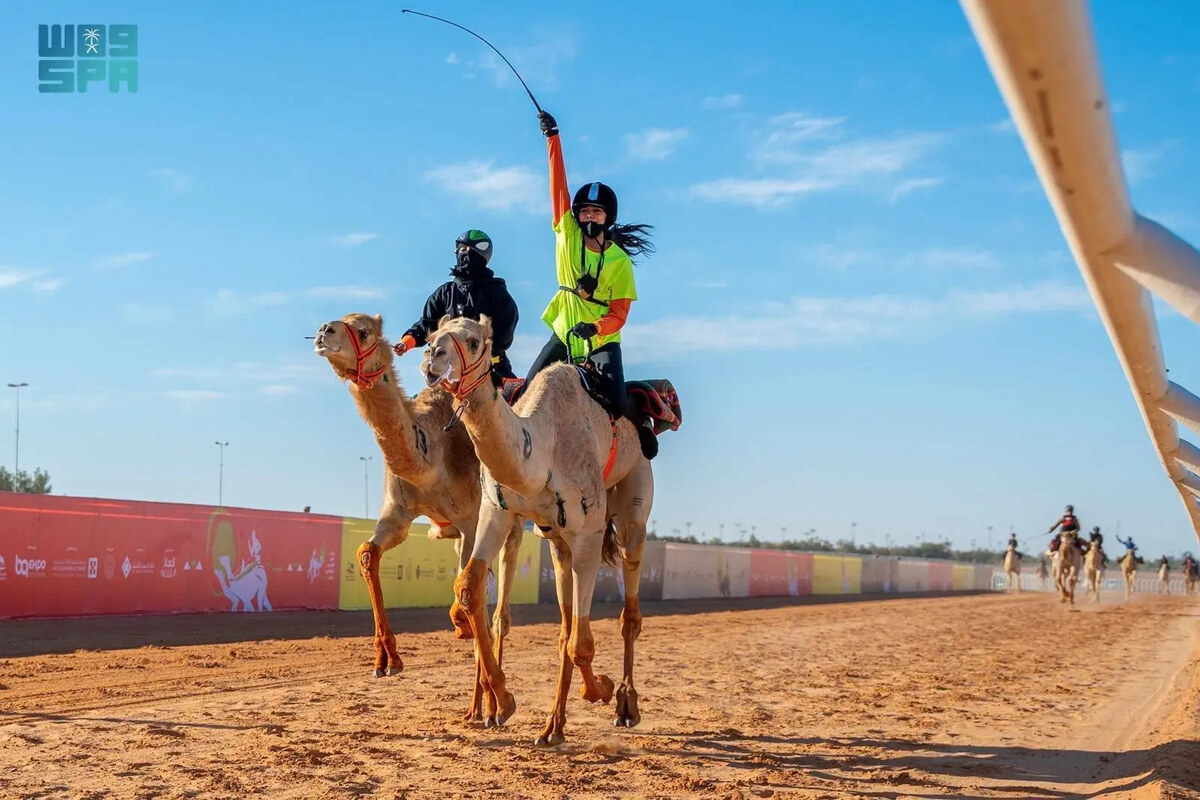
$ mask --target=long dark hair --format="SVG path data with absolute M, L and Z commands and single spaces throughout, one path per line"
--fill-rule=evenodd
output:
M 649 237 L 654 228 L 647 224 L 614 224 L 607 234 L 608 238 L 619 246 L 630 256 L 631 260 L 636 262 L 637 257 L 644 255 L 653 255 L 656 251 L 655 245 L 651 242 Z

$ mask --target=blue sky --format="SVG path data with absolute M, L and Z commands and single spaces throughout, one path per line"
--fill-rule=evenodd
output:
M 685 426 L 662 441 L 653 517 L 659 530 L 731 535 L 738 523 L 766 538 L 812 530 L 822 537 L 901 542 L 945 537 L 963 547 L 1009 531 L 1037 539 L 1070 501 L 1084 522 L 1137 535 L 1151 555 L 1197 545 L 1176 495 L 1158 463 L 1119 366 L 960 9 L 950 2 L 749 3 L 740 6 L 610 3 L 596 7 L 472 2 L 420 6 L 480 31 L 507 54 L 560 124 L 571 185 L 602 178 L 618 190 L 623 220 L 654 223 L 659 254 L 637 269 L 639 295 L 625 336 L 629 377 L 671 377 L 683 397 Z M 447 276 L 454 236 L 467 226 L 486 229 L 497 243 L 494 263 L 523 310 L 512 360 L 522 372 L 548 334 L 538 316 L 554 288 L 544 146 L 530 102 L 497 59 L 466 33 L 400 13 L 400 3 L 56 3 L 6 5 L 0 20 L 0 310 L 8 324 L 0 381 L 29 381 L 22 397 L 21 465 L 48 468 L 57 493 L 208 503 L 217 501 L 217 439 L 226 441 L 226 503 L 362 515 L 363 463 L 376 447 L 343 387 L 302 337 L 349 311 L 380 312 L 393 336 L 412 323 L 427 293 Z M 1200 93 L 1199 11 L 1193 5 L 1098 2 L 1092 11 L 1136 207 L 1192 241 L 1200 239 L 1195 193 Z M 137 23 L 140 92 L 49 95 L 37 92 L 38 23 Z M 1172 379 L 1197 390 L 1196 329 L 1184 318 L 1162 311 L 1158 323 Z M 0 462 L 11 467 L 13 392 L 0 396 Z M 401 380 L 417 389 L 417 356 L 402 361 Z M 371 515 L 378 509 L 379 459 L 370 465 Z

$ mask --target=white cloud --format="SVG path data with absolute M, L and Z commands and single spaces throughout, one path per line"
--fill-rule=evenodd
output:
M 548 191 L 541 173 L 524 166 L 494 168 L 493 162 L 471 161 L 450 165 L 426 172 L 423 179 L 438 185 L 443 191 L 459 195 L 472 201 L 482 208 L 502 210 L 517 209 L 539 213 L 546 210 L 548 203 Z
M 1128 180 L 1131 185 L 1139 183 L 1158 174 L 1159 163 L 1168 152 L 1179 143 L 1175 140 L 1170 140 L 1149 148 L 1134 150 L 1123 150 L 1120 157 Z
M 306 295 L 311 298 L 336 299 L 384 299 L 389 294 L 383 288 L 355 285 L 342 285 L 340 286 L 329 286 L 315 287 L 307 290 Z
M 987 125 L 987 130 L 992 133 L 998 135 L 1015 135 L 1017 131 L 1016 127 L 1011 118 L 1005 118 Z
M 706 110 L 728 110 L 740 107 L 742 103 L 743 98 L 741 94 L 727 94 L 722 96 L 713 96 L 704 98 L 701 103 L 701 107 Z
M 190 175 L 179 170 L 171 168 L 160 168 L 150 171 L 150 176 L 160 180 L 167 189 L 169 191 L 173 193 L 183 193 L 191 189 L 192 179 Z
M 217 295 L 209 304 L 210 310 L 218 314 L 227 315 L 233 315 L 245 313 L 259 308 L 279 306 L 288 303 L 293 297 L 287 293 L 278 291 L 249 295 L 241 294 L 232 290 L 225 289 L 219 291 Z
M 807 179 L 786 180 L 772 179 L 743 179 L 729 178 L 695 184 L 688 190 L 691 198 L 713 202 L 723 202 L 760 207 L 780 206 L 793 199 L 817 192 L 835 189 L 839 184 L 829 180 Z
M 855 297 L 795 297 L 784 303 L 771 304 L 747 316 L 665 318 L 648 323 L 628 324 L 625 349 L 629 363 L 643 362 L 669 354 L 703 351 L 732 352 L 762 347 L 791 348 L 853 344 L 864 341 L 927 336 L 949 326 L 1019 314 L 1058 311 L 1082 311 L 1091 307 L 1090 298 L 1084 289 L 1050 282 L 992 290 L 954 290 L 939 298 L 878 295 Z
M 34 291 L 40 293 L 51 293 L 56 291 L 62 287 L 66 283 L 65 279 L 58 278 L 39 281 L 35 281 L 33 284 Z
M 935 188 L 943 183 L 943 179 L 939 177 L 930 177 L 905 180 L 896 185 L 892 190 L 890 196 L 891 201 L 895 202 L 904 196 L 918 190 Z
M 24 285 L 38 293 L 53 293 L 67 283 L 65 279 L 60 278 L 44 277 L 46 270 L 34 269 L 26 269 L 10 266 L 0 265 L 0 290 L 18 287 Z
M 159 393 L 164 397 L 173 400 L 186 403 L 196 403 L 224 399 L 228 397 L 227 393 L 209 390 L 172 390 Z
M 574 58 L 578 52 L 575 36 L 569 31 L 545 32 L 540 40 L 531 44 L 504 46 L 506 55 L 528 84 L 549 90 L 557 89 L 560 84 L 558 70 L 561 64 Z M 476 60 L 467 60 L 464 65 L 467 70 L 482 69 L 491 73 L 496 86 L 520 88 L 520 84 L 508 66 L 490 50 L 484 48 Z M 475 78 L 473 72 L 468 71 L 463 77 Z
M 843 134 L 844 117 L 818 117 L 802 112 L 787 112 L 771 118 L 766 132 L 751 151 L 751 157 L 761 166 L 801 163 L 807 156 L 799 146 L 813 140 L 828 141 L 840 138 Z
M 41 270 L 27 270 L 14 267 L 0 266 L 0 289 L 11 288 L 31 280 L 41 274 Z
M 130 322 L 157 324 L 167 324 L 173 320 L 173 313 L 169 308 L 150 306 L 139 304 L 125 304 L 120 307 L 120 314 L 123 319 Z
M 140 251 L 136 251 L 106 257 L 98 259 L 92 262 L 92 267 L 100 271 L 105 271 L 122 268 L 149 261 L 153 258 L 153 254 L 149 252 Z
M 909 252 L 879 251 L 861 248 L 846 248 L 828 244 L 821 244 L 803 251 L 800 258 L 801 263 L 814 265 L 828 270 L 843 271 L 853 268 L 862 268 L 874 270 L 916 270 L 939 271 L 959 270 L 966 271 L 998 270 L 1003 267 L 1002 261 L 993 252 L 976 248 L 934 247 Z
M 378 238 L 379 234 L 372 232 L 353 232 L 331 238 L 333 243 L 338 246 L 347 247 L 353 247 Z
M 932 132 L 902 134 L 881 138 L 848 140 L 843 117 L 820 117 L 801 112 L 789 112 L 772 117 L 766 131 L 751 147 L 749 158 L 757 169 L 771 173 L 770 178 L 727 178 L 703 182 L 692 186 L 689 194 L 692 198 L 760 207 L 778 206 L 813 193 L 861 185 L 885 192 L 895 200 L 910 192 L 935 185 L 936 178 L 907 178 L 902 174 L 946 140 L 946 135 Z
M 451 51 L 446 58 L 445 63 L 453 65 L 459 64 L 461 60 L 457 53 L 455 51 Z
M 668 158 L 672 155 L 677 144 L 687 138 L 689 134 L 688 129 L 660 129 L 654 128 L 626 135 L 626 142 L 628 154 L 631 158 L 638 160 L 660 160 Z

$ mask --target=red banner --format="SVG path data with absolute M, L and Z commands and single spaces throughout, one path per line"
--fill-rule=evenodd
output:
M 750 555 L 750 577 L 749 592 L 750 596 L 800 596 L 812 594 L 812 580 L 813 560 L 811 554 L 794 553 L 775 550 L 753 549 Z
M 202 506 L 0 493 L 0 617 L 211 611 L 268 611 L 273 609 L 338 608 L 336 574 L 342 530 L 340 517 L 240 509 L 218 509 Z
M 950 591 L 953 587 L 953 580 L 954 564 L 947 562 L 929 562 L 929 570 L 928 589 L 931 591 Z

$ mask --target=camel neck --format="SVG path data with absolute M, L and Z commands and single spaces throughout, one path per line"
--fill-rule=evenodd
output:
M 418 457 L 413 419 L 408 402 L 395 376 L 391 359 L 384 357 L 371 369 L 384 368 L 383 375 L 369 388 L 360 388 L 351 383 L 350 392 L 363 418 L 372 429 L 389 472 L 411 483 L 419 483 L 431 468 Z M 386 342 L 381 350 L 388 351 Z
M 501 398 L 492 383 L 488 382 L 471 392 L 462 415 L 462 422 L 475 446 L 476 454 L 493 478 L 501 484 L 528 496 L 545 484 L 546 475 L 539 446 L 541 437 L 534 436 L 533 419 L 520 416 Z

